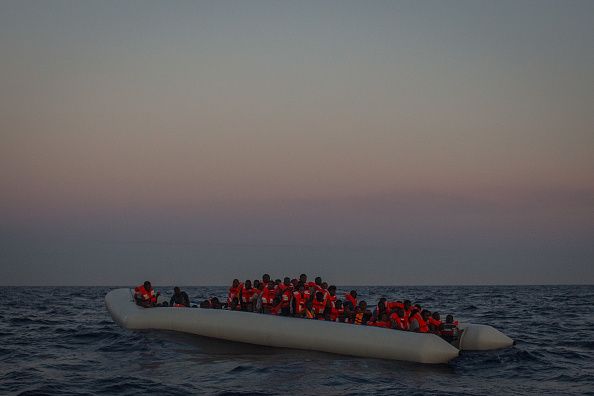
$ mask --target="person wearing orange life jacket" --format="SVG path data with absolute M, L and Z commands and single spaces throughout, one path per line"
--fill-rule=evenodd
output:
M 336 300 L 333 302 L 331 302 L 330 321 L 334 321 L 343 322 L 345 321 L 344 313 L 344 309 L 342 306 L 342 300 Z
M 241 291 L 241 298 L 242 310 L 250 312 L 253 311 L 253 307 L 252 298 L 256 291 L 252 286 L 251 280 L 247 279 L 244 283 L 244 286 Z
M 321 320 L 330 320 L 330 307 L 329 302 L 326 300 L 324 292 L 318 291 L 315 296 L 312 303 L 312 308 L 315 318 Z
M 303 284 L 299 282 L 297 285 L 297 290 L 293 292 L 292 299 L 292 311 L 294 317 L 304 317 L 306 314 L 306 306 L 307 298 L 305 293 L 305 289 Z
M 264 291 L 264 283 L 258 281 L 257 287 L 255 287 L 255 292 L 251 299 L 254 308 L 254 312 L 262 313 L 263 312 L 262 299 L 262 294 Z
M 331 305 L 331 307 L 334 307 L 337 300 L 336 291 L 336 286 L 332 285 L 327 288 L 327 298 Z
M 266 288 L 264 288 L 261 294 L 261 299 L 262 311 L 265 313 L 272 313 L 272 308 L 275 304 L 277 294 L 275 288 L 274 282 L 268 282 Z
M 154 289 L 149 281 L 145 281 L 142 285 L 135 287 L 134 299 L 137 305 L 147 308 L 157 306 L 158 297 L 161 293 L 155 293 Z
M 387 299 L 383 297 L 378 300 L 378 304 L 377 305 L 373 311 L 373 319 L 374 321 L 378 321 L 381 317 L 383 313 L 389 314 L 389 313 L 387 309 Z
M 430 316 L 430 311 L 424 310 L 419 313 L 418 310 L 414 310 L 409 320 L 409 327 L 410 331 L 420 332 L 421 333 L 425 333 L 429 332 L 429 327 L 427 322 Z
M 169 306 L 173 307 L 190 307 L 190 301 L 188 296 L 186 292 L 180 290 L 178 286 L 174 287 L 174 293 L 170 300 Z
M 430 332 L 434 333 L 439 335 L 443 325 L 442 321 L 440 320 L 440 316 L 439 312 L 433 312 L 429 318 L 428 321 L 429 328 Z
M 376 321 L 371 321 L 367 323 L 368 326 L 372 326 L 386 328 L 391 328 L 391 323 L 387 313 L 385 312 L 384 311 Z
M 283 283 L 279 285 L 278 291 L 277 292 L 280 297 L 280 302 L 279 306 L 280 310 L 280 316 L 290 316 L 291 312 L 291 302 L 293 295 L 293 290 L 290 278 L 285 277 Z
M 233 299 L 236 298 L 240 299 L 240 294 L 243 287 L 243 285 L 238 279 L 234 279 L 232 283 L 232 286 L 229 288 L 227 302 L 229 307 L 230 306 L 231 306 Z
M 386 303 L 385 304 L 387 313 L 390 315 L 396 312 L 398 308 L 399 309 L 404 309 L 404 304 L 400 301 L 386 301 Z
M 345 294 L 345 300 L 343 304 L 344 306 L 349 305 L 351 306 L 350 309 L 353 310 L 358 306 L 357 297 L 357 293 L 355 290 L 351 290 L 350 293 Z
M 358 325 L 362 325 L 363 323 L 364 312 L 362 310 L 360 306 L 357 306 L 354 311 L 354 314 L 352 318 L 351 319 L 353 324 Z
M 409 326 L 408 319 L 403 309 L 399 308 L 394 312 L 390 315 L 391 326 L 393 329 L 405 331 L 409 330 Z

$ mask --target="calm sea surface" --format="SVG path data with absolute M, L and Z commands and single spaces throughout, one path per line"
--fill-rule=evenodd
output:
M 357 287 L 363 298 L 372 303 L 382 296 L 395 299 L 409 298 L 444 314 L 453 313 L 461 320 L 493 325 L 516 340 L 517 346 L 505 350 L 486 352 L 464 352 L 450 364 L 435 366 L 333 355 L 313 352 L 277 349 L 220 341 L 182 334 L 155 331 L 133 332 L 122 329 L 112 321 L 104 305 L 104 296 L 111 288 L 56 287 L 52 288 L 0 287 L 0 394 L 234 394 L 392 394 L 396 393 L 417 394 L 594 394 L 594 286 L 490 286 L 486 287 Z M 214 295 L 224 297 L 225 287 L 186 287 L 186 291 L 195 301 Z M 169 294 L 171 288 L 158 288 Z

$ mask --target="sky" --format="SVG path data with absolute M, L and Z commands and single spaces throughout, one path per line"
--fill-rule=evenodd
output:
M 134 285 L 148 278 L 158 285 L 224 285 L 234 278 L 255 278 L 268 271 L 274 278 L 306 272 L 340 285 L 417 285 L 594 283 L 594 2 L 590 1 L 207 1 L 5 1 L 0 2 L 0 285 Z

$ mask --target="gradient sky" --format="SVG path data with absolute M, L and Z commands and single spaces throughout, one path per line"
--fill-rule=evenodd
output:
M 338 284 L 467 284 L 594 283 L 594 1 L 210 1 L 17 1 L 0 1 L 0 285 L 134 284 L 148 278 L 157 284 L 207 285 L 227 283 L 230 278 L 306 273 L 319 274 Z

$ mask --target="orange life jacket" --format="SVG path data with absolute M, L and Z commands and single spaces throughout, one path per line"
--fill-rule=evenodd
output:
M 410 319 L 410 321 L 415 320 L 418 322 L 419 327 L 418 331 L 422 333 L 426 333 L 429 331 L 429 327 L 427 323 L 422 318 L 420 313 L 416 313 L 413 318 Z
M 267 288 L 263 290 L 262 295 L 262 304 L 265 306 L 269 306 L 273 304 L 276 296 L 276 292 Z
M 155 303 L 157 302 L 157 298 L 154 291 L 154 288 L 151 288 L 150 292 L 145 289 L 144 284 L 139 286 L 135 287 L 135 296 L 138 296 L 144 302 L 150 302 Z
M 395 328 L 399 330 L 408 330 L 409 328 L 409 323 L 406 317 L 402 318 L 401 318 L 395 313 L 394 313 L 389 317 L 395 322 L 396 326 Z
M 313 305 L 312 308 L 316 316 L 322 316 L 322 319 L 325 309 L 326 305 L 326 301 L 325 299 L 322 301 L 321 302 L 316 299 L 313 301 Z
M 302 296 L 302 293 L 298 291 L 294 291 L 296 292 L 293 292 L 293 298 L 295 306 L 294 307 L 294 313 L 297 314 L 301 314 L 304 312 L 305 308 L 305 304 L 306 300 L 304 294 Z
M 243 288 L 241 291 L 241 299 L 243 303 L 249 303 L 251 299 L 252 296 L 256 293 L 256 289 L 252 288 L 251 289 Z
M 292 293 L 291 289 L 288 287 L 286 287 L 282 290 L 281 295 L 281 305 L 280 303 L 281 308 L 286 308 L 290 306 L 290 304 Z
M 404 305 L 402 302 L 398 301 L 393 301 L 389 302 L 386 302 L 386 309 L 388 312 L 389 313 L 393 312 L 400 308 L 400 309 L 404 309 Z
M 346 293 L 345 295 L 345 299 L 353 304 L 353 310 L 356 306 L 357 308 L 357 299 L 353 297 L 350 293 Z
M 243 283 L 241 283 L 236 287 L 230 287 L 228 293 L 228 303 L 230 306 L 233 300 L 233 299 L 237 297 L 238 299 L 240 298 L 240 294 L 243 287 Z
M 361 325 L 362 323 L 363 318 L 363 314 L 362 312 L 355 315 L 354 324 L 357 325 Z
M 433 326 L 436 332 L 439 332 L 440 328 L 442 324 L 441 320 L 437 320 L 432 317 L 431 316 L 428 320 L 428 324 Z
M 338 309 L 333 306 L 331 310 L 330 316 L 330 320 L 333 321 L 337 321 L 339 316 L 343 315 L 344 313 L 344 309 L 342 308 Z
M 331 307 L 334 308 L 335 306 L 335 302 L 337 301 L 337 297 L 336 295 L 332 296 L 328 293 L 327 298 L 329 302 L 330 300 Z

